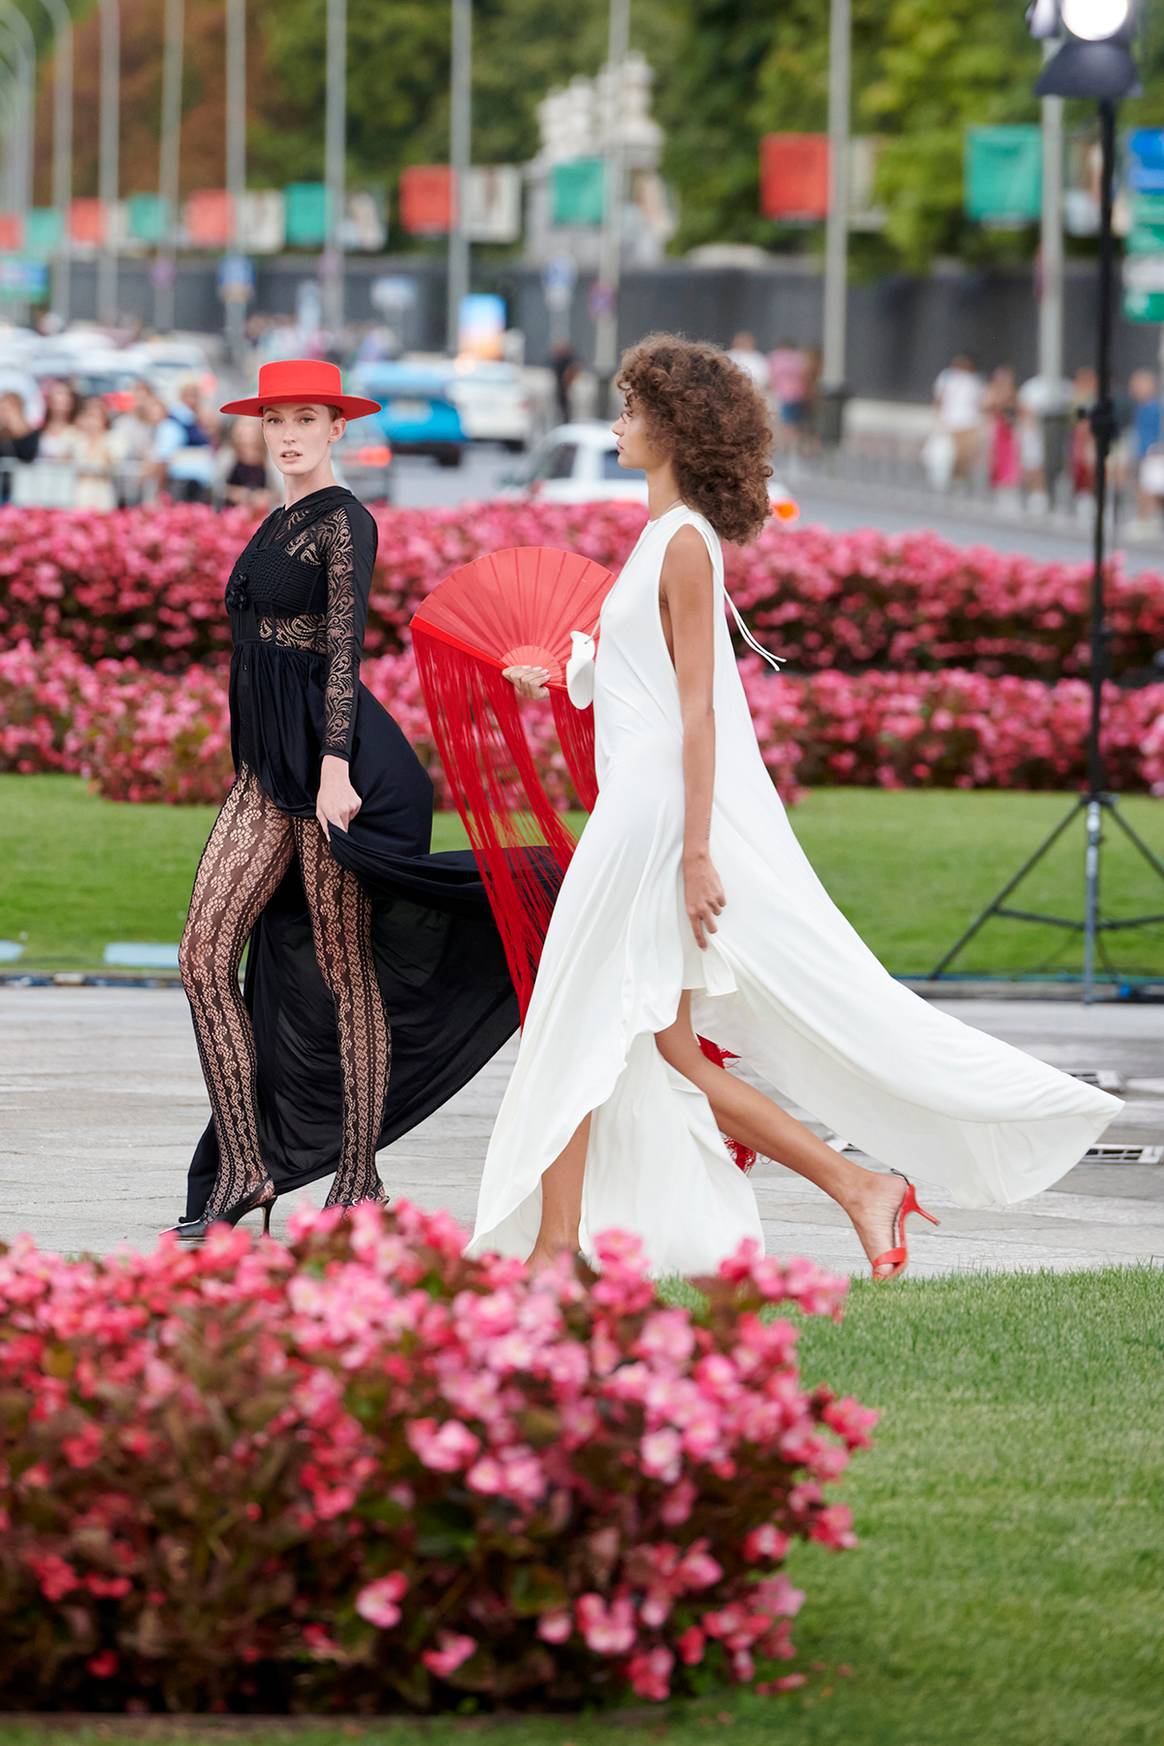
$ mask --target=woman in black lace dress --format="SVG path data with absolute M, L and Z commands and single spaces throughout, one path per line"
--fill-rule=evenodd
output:
M 334 483 L 330 452 L 348 417 L 376 410 L 376 403 L 343 395 L 338 369 L 322 362 L 287 361 L 262 366 L 256 397 L 224 406 L 222 412 L 261 417 L 268 449 L 285 482 L 285 501 L 257 529 L 231 572 L 225 596 L 234 638 L 229 693 L 234 781 L 201 856 L 179 958 L 212 1112 L 190 1166 L 186 1214 L 175 1227 L 184 1242 L 200 1242 L 215 1218 L 232 1223 L 261 1206 L 266 1230 L 276 1195 L 332 1174 L 328 1204 L 385 1199 L 375 1152 L 434 1111 L 481 1067 L 518 1026 L 517 1006 L 499 936 L 471 853 L 431 854 L 432 783 L 397 724 L 358 679 L 377 536 L 375 520 L 350 492 Z M 248 937 L 250 946 L 242 992 L 237 977 Z

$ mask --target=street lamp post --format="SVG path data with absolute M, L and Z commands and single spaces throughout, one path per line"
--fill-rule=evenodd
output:
M 99 113 L 99 196 L 103 206 L 104 226 L 102 245 L 98 260 L 97 310 L 99 321 L 113 325 L 118 319 L 118 258 L 114 211 L 119 195 L 119 129 L 120 31 L 119 0 L 100 0 L 100 90 Z
M 821 434 L 827 440 L 838 443 L 842 435 L 846 364 L 847 270 L 850 127 L 851 0 L 830 0 L 829 78 L 828 87 L 828 174 L 829 202 L 826 222 L 823 317 L 822 400 L 826 414 L 826 427 Z
M 323 323 L 337 344 L 345 317 L 343 229 L 346 194 L 346 108 L 347 0 L 327 0 L 326 31 L 325 164 L 326 203 L 326 235 L 323 277 Z
M 11 48 L 6 41 L 0 40 L 0 70 L 7 78 L 0 90 L 4 139 L 3 178 L 0 200 L 5 211 L 19 211 L 23 181 L 22 155 L 24 151 L 27 128 L 27 108 L 24 101 L 23 80 L 23 60 L 17 48 Z
M 237 256 L 245 250 L 244 209 L 246 183 L 246 0 L 227 0 L 226 25 L 226 147 L 227 181 L 232 213 L 232 248 Z M 246 300 L 242 286 L 225 286 L 225 324 L 228 348 L 236 366 L 243 366 Z
M 13 83 L 11 93 L 11 156 L 9 162 L 12 207 L 26 221 L 31 204 L 34 155 L 35 79 L 35 44 L 27 21 L 10 0 L 4 0 L 0 12 L 0 23 L 8 34 L 3 49 L 13 69 Z
M 0 0 L 0 23 L 8 32 L 16 47 L 17 82 L 19 94 L 20 136 L 19 174 L 16 195 L 17 209 L 26 217 L 33 203 L 33 176 L 35 157 L 35 113 L 37 73 L 35 37 L 25 16 L 13 0 Z
M 610 0 L 608 27 L 607 100 L 603 221 L 600 248 L 598 295 L 600 299 L 595 317 L 595 370 L 607 394 L 617 365 L 618 303 L 621 275 L 622 235 L 625 171 L 622 130 L 619 109 L 629 45 L 630 0 Z
M 73 24 L 67 0 L 40 0 L 52 23 L 54 32 L 54 97 L 52 202 L 60 218 L 61 230 L 56 252 L 52 300 L 53 311 L 62 323 L 68 323 L 71 302 L 71 243 L 69 224 L 72 190 L 73 83 L 74 63 Z
M 178 215 L 184 31 L 184 0 L 165 0 L 161 114 L 159 149 L 159 201 L 163 217 L 164 235 L 155 260 L 154 281 L 154 326 L 160 333 L 171 330 L 174 324 Z
M 448 238 L 447 267 L 447 349 L 453 356 L 458 352 L 461 304 L 469 289 L 469 247 L 465 207 L 471 156 L 472 0 L 452 0 L 450 98 L 450 131 L 451 209 Z

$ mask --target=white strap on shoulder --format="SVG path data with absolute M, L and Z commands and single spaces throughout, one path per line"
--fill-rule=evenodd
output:
M 777 671 L 780 665 L 787 662 L 788 657 L 780 657 L 772 654 L 753 637 L 725 586 L 724 594 L 740 632 L 748 645 Z

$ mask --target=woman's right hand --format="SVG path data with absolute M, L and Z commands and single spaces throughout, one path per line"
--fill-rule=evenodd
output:
M 528 701 L 545 699 L 549 694 L 545 684 L 550 675 L 546 668 L 524 665 L 513 665 L 502 670 L 502 676 L 510 681 L 521 698 Z

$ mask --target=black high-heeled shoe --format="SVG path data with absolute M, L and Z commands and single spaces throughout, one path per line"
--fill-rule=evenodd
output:
M 235 1203 L 212 1215 L 204 1213 L 197 1219 L 182 1222 L 176 1227 L 179 1243 L 183 1246 L 194 1246 L 203 1243 L 213 1223 L 223 1222 L 235 1227 L 249 1211 L 261 1208 L 263 1215 L 263 1236 L 269 1236 L 271 1211 L 278 1196 L 273 1180 L 267 1176 L 262 1182 L 239 1198 Z

